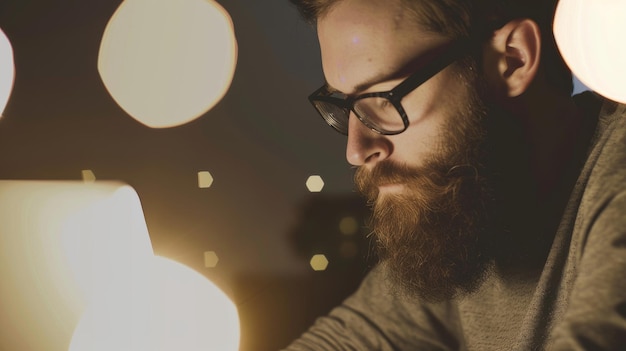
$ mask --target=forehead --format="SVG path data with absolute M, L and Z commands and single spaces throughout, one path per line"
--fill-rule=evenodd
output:
M 342 0 L 332 7 L 318 22 L 318 36 L 320 43 L 324 74 L 329 85 L 345 93 L 356 93 L 356 88 L 371 83 L 376 83 L 381 79 L 388 78 L 409 63 L 445 42 L 444 38 L 424 30 L 418 26 L 399 0 L 380 1 L 376 0 Z

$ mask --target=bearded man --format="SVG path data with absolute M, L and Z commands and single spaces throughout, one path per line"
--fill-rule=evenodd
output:
M 308 98 L 329 125 L 347 136 L 347 161 L 357 167 L 355 183 L 372 206 L 371 226 L 381 260 L 351 297 L 316 323 L 286 350 L 617 350 L 626 346 L 626 120 L 626 107 L 589 92 L 571 98 L 572 77 L 557 51 L 551 28 L 556 1 L 523 0 L 291 0 L 317 28 L 326 83 Z

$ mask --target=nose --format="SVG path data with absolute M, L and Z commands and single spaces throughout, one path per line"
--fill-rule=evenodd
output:
M 392 145 L 386 136 L 379 134 L 372 130 L 361 122 L 358 117 L 351 111 L 348 122 L 348 137 L 346 151 L 346 159 L 351 165 L 358 166 L 366 166 L 371 167 L 389 157 L 392 151 Z

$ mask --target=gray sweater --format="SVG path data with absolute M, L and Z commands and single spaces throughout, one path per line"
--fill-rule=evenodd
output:
M 305 334 L 286 349 L 290 351 L 313 350 L 498 350 L 626 350 L 626 106 L 604 101 L 587 158 L 569 198 L 545 264 L 540 273 L 523 279 L 503 279 L 499 274 L 490 274 L 477 292 L 465 297 L 437 304 L 424 303 L 392 293 L 384 266 L 375 267 L 364 280 L 358 290 L 327 316 L 320 318 Z

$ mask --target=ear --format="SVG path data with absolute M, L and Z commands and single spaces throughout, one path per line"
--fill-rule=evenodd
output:
M 541 46 L 541 35 L 538 25 L 530 19 L 522 19 L 509 22 L 501 28 L 494 32 L 494 35 L 488 45 L 488 50 L 485 54 L 485 70 L 487 78 L 494 87 L 499 90 L 497 94 L 502 96 L 513 97 L 519 96 L 526 91 L 536 75 L 539 67 Z

